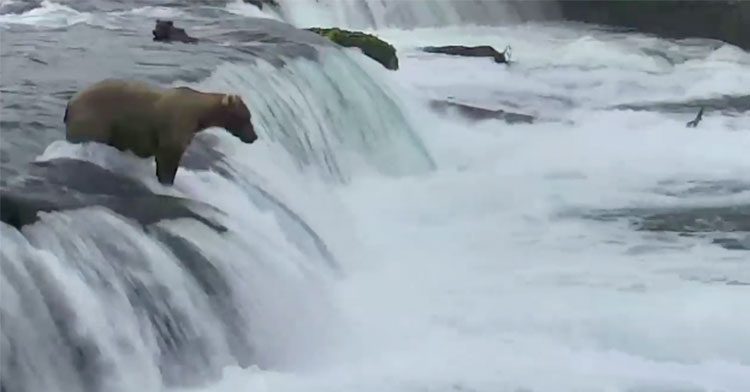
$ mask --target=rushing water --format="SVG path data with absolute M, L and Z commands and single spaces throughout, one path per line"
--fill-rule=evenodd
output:
M 612 391 L 750 391 L 750 181 L 750 53 L 710 40 L 672 41 L 575 25 L 515 22 L 554 14 L 553 3 L 447 2 L 299 2 L 282 0 L 280 13 L 236 2 L 133 2 L 2 2 L 2 204 L 67 206 L 67 210 L 15 216 L 2 226 L 0 260 L 0 383 L 4 392 L 47 391 Z M 153 179 L 153 162 L 100 145 L 71 145 L 64 142 L 61 114 L 68 96 L 92 81 L 111 76 L 138 78 L 158 83 L 241 93 L 251 110 L 260 141 L 246 146 L 218 128 L 197 137 L 171 189 Z M 284 23 L 299 25 L 337 25 L 370 28 L 397 47 L 401 69 L 392 73 L 352 49 L 342 50 Z M 418 47 L 437 44 L 512 44 L 514 64 L 422 53 Z M 432 112 L 430 101 L 443 100 L 535 116 L 531 125 L 464 118 L 458 111 Z M 154 17 L 170 18 L 207 42 L 191 45 L 150 42 Z M 702 105 L 707 110 L 698 128 L 684 127 Z
M 414 1 L 372 0 L 320 0 L 304 2 L 289 0 L 280 0 L 280 16 L 298 26 L 326 25 L 359 28 L 373 28 L 396 27 L 404 28 L 423 27 L 434 27 L 471 24 L 490 25 L 499 25 L 513 23 L 525 20 L 541 20 L 559 15 L 555 3 L 532 2 L 512 0 L 508 1 L 479 0 L 469 1 L 437 0 Z

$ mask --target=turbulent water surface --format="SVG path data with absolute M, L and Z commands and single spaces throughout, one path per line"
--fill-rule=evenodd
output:
M 668 40 L 586 26 L 542 22 L 555 12 L 554 3 L 431 1 L 280 1 L 280 11 L 232 1 L 1 1 L 2 59 L 1 94 L 2 224 L 0 256 L 0 384 L 3 392 L 50 391 L 478 391 L 746 392 L 750 385 L 750 53 L 712 40 Z M 72 145 L 65 142 L 62 116 L 68 97 L 86 85 L 107 77 L 137 78 L 154 83 L 240 93 L 250 109 L 261 140 L 248 146 L 220 129 L 208 129 L 194 141 L 171 189 L 155 181 L 153 161 L 97 144 Z M 342 49 L 293 26 L 335 25 L 368 29 L 397 46 L 400 70 L 390 72 L 354 49 Z M 446 44 L 513 46 L 513 64 L 420 52 L 419 47 Z M 196 45 L 153 43 L 151 33 L 155 18 L 172 19 L 202 41 Z M 451 106 L 435 112 L 433 102 L 446 102 L 533 116 L 532 123 L 470 118 Z M 695 129 L 684 126 L 704 106 L 704 119 Z

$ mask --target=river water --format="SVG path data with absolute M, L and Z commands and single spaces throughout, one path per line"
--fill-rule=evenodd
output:
M 538 21 L 554 13 L 554 3 L 444 2 L 319 2 L 281 1 L 281 13 L 236 2 L 43 2 L 2 1 L 2 31 L 2 191 L 18 200 L 63 202 L 76 208 L 41 213 L 23 225 L 2 223 L 0 263 L 0 363 L 2 392 L 59 391 L 614 391 L 750 391 L 750 123 L 750 53 L 709 39 L 674 41 L 580 25 Z M 156 83 L 240 93 L 250 109 L 260 141 L 247 146 L 220 129 L 207 130 L 193 144 L 172 188 L 162 187 L 153 176 L 153 162 L 100 145 L 66 144 L 61 113 L 70 94 L 103 77 L 137 78 Z M 342 25 L 376 33 L 397 47 L 401 69 L 392 73 L 353 49 L 341 49 L 289 26 Z M 513 64 L 419 52 L 419 47 L 445 44 L 512 46 Z M 433 111 L 434 99 L 535 116 L 532 124 L 467 118 L 457 111 Z M 196 45 L 152 43 L 150 31 L 156 18 L 170 18 L 204 41 Z M 704 119 L 695 129 L 684 126 L 704 106 Z

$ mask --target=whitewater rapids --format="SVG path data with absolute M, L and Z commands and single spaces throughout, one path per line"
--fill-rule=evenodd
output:
M 181 170 L 174 192 L 165 192 L 148 181 L 151 166 L 126 158 L 124 172 L 132 170 L 155 191 L 185 195 L 233 213 L 228 239 L 186 222 L 164 224 L 172 233 L 184 235 L 222 262 L 219 268 L 231 275 L 233 287 L 248 287 L 234 297 L 253 319 L 263 318 L 249 333 L 263 355 L 262 367 L 224 366 L 219 381 L 198 387 L 169 387 L 168 392 L 300 391 L 571 392 L 585 391 L 662 392 L 750 391 L 750 251 L 723 248 L 703 237 L 634 230 L 627 219 L 593 219 L 601 210 L 743 206 L 750 204 L 750 108 L 735 109 L 727 103 L 750 92 L 750 53 L 708 40 L 674 42 L 633 34 L 612 33 L 576 26 L 531 23 L 504 27 L 473 26 L 403 30 L 382 27 L 376 32 L 398 48 L 401 69 L 391 73 L 350 48 L 343 57 L 332 54 L 321 63 L 351 77 L 327 84 L 335 71 L 322 72 L 305 60 L 292 61 L 285 77 L 252 79 L 235 66 L 221 66 L 201 83 L 210 87 L 246 86 L 243 92 L 254 105 L 290 108 L 287 117 L 259 116 L 263 133 L 292 123 L 301 134 L 245 148 L 218 134 L 230 168 L 247 182 L 234 183 L 208 171 Z M 336 261 L 335 274 L 307 241 L 307 234 L 285 235 L 285 228 L 298 225 L 251 204 L 254 186 L 260 186 L 304 220 L 329 247 Z M 537 122 L 512 126 L 500 121 L 471 122 L 452 112 L 440 116 L 429 109 L 430 99 L 449 99 L 484 107 L 533 114 Z M 512 45 L 515 63 L 506 68 L 491 61 L 421 53 L 418 47 L 442 43 Z M 144 248 L 144 254 L 166 259 L 142 234 L 100 210 L 94 217 L 72 214 L 75 229 L 85 231 L 88 218 L 102 221 Z M 119 385 L 126 391 L 154 386 L 156 364 L 121 363 Z M 59 144 L 48 148 L 40 159 L 75 155 L 111 168 L 112 153 L 98 149 L 83 151 Z M 373 115 L 394 113 L 403 113 L 388 131 L 365 143 L 353 136 L 373 136 Z M 697 129 L 685 128 L 699 100 L 716 102 Z M 253 98 L 255 84 L 296 92 L 268 99 Z M 70 272 L 70 290 L 90 305 L 75 271 L 58 271 L 62 279 Z M 352 110 L 334 128 L 325 118 L 329 110 Z M 336 90 L 354 91 L 366 87 L 351 103 L 337 100 Z M 171 265 L 159 269 L 165 282 L 183 278 Z M 215 321 L 199 319 L 194 324 L 213 338 Z M 65 230 L 70 225 L 62 216 L 48 216 L 48 224 Z M 296 150 L 296 141 L 311 133 L 318 139 Z M 249 248 L 259 264 L 239 264 Z M 188 309 L 203 309 L 190 301 L 190 290 L 180 302 Z M 45 239 L 46 228 L 37 224 L 30 236 Z M 335 139 L 331 130 L 355 132 Z M 247 12 L 243 5 L 232 4 L 231 12 Z M 137 326 L 127 324 L 126 334 L 137 334 Z M 322 103 L 305 101 L 319 93 Z M 677 102 L 674 111 L 659 105 Z M 270 65 L 257 66 L 272 76 Z
M 683 126 L 692 114 L 610 109 L 627 102 L 684 100 L 745 94 L 750 83 L 750 55 L 735 48 L 690 42 L 678 47 L 658 39 L 635 35 L 621 36 L 559 27 L 526 25 L 506 28 L 464 28 L 377 32 L 398 47 L 402 66 L 396 74 L 381 73 L 385 81 L 402 86 L 403 100 L 440 167 L 430 175 L 410 178 L 361 177 L 336 192 L 352 213 L 364 250 L 337 287 L 338 301 L 349 321 L 341 330 L 345 344 L 337 359 L 306 372 L 228 371 L 223 385 L 206 390 L 309 391 L 743 391 L 750 388 L 750 314 L 747 309 L 750 258 L 746 252 L 735 253 L 694 239 L 636 233 L 626 225 L 562 218 L 567 210 L 644 206 L 705 205 L 750 202 L 750 190 L 683 197 L 666 197 L 661 187 L 683 188 L 690 182 L 750 181 L 750 112 L 711 115 L 694 131 Z M 511 127 L 499 122 L 468 123 L 458 119 L 437 118 L 423 108 L 426 100 L 449 96 L 487 108 L 521 109 L 553 120 Z M 513 45 L 517 63 L 506 69 L 484 59 L 459 59 L 420 53 L 416 47 L 449 41 L 467 44 Z M 689 53 L 687 60 L 674 66 L 661 57 L 645 55 L 641 48 L 665 48 L 667 53 Z

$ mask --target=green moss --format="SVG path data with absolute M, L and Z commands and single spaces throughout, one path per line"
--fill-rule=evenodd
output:
M 307 30 L 323 36 L 340 45 L 346 47 L 356 47 L 362 50 L 364 54 L 380 63 L 386 68 L 392 70 L 397 70 L 399 66 L 395 48 L 393 46 L 373 35 L 355 31 L 350 31 L 337 28 L 309 28 Z

